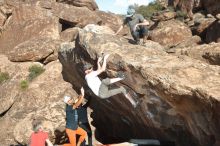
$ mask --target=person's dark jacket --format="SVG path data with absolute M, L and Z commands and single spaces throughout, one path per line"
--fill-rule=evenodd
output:
M 73 109 L 72 105 L 68 105 L 67 103 L 66 108 L 66 128 L 73 130 L 76 130 L 78 127 L 78 117 L 77 110 L 75 109 Z

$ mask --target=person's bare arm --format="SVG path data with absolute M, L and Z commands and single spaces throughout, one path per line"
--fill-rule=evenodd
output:
M 144 21 L 141 23 L 136 24 L 139 26 L 148 26 L 150 24 L 149 21 L 148 22 L 145 18 Z
M 97 63 L 97 65 L 98 69 L 96 70 L 100 70 L 101 68 L 100 61 L 101 63 L 102 57 L 99 57 Z
M 115 35 L 119 35 L 117 34 L 124 28 L 124 24 L 123 26 L 122 24 L 115 34 Z
M 143 21 L 144 22 L 139 23 L 135 25 L 134 30 L 135 31 L 138 26 L 146 26 L 150 25 L 149 20 L 148 22 L 145 18 Z
M 28 141 L 28 142 L 27 146 L 31 146 L 31 136 Z
M 48 139 L 46 139 L 47 146 L 53 146 L 52 142 Z
M 81 95 L 79 95 L 78 100 L 77 102 L 73 104 L 73 109 L 75 109 L 83 102 L 84 96 L 84 88 L 82 86 L 81 91 Z
M 109 54 L 105 55 L 103 59 L 103 63 L 101 67 L 97 69 L 97 75 L 98 75 L 105 71 L 106 70 L 107 60 L 108 56 L 109 58 Z M 97 63 L 100 64 L 99 62 Z M 97 60 L 99 61 L 99 59 Z

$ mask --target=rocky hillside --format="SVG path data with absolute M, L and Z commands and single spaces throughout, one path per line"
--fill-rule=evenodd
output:
M 95 0 L 0 0 L 0 133 L 0 146 L 6 146 L 19 144 L 23 145 L 27 144 L 31 132 L 31 123 L 34 118 L 42 119 L 46 130 L 50 133 L 50 139 L 55 144 L 62 144 L 65 140 L 65 116 L 63 98 L 64 92 L 69 92 L 75 97 L 81 86 L 86 87 L 86 95 L 92 97 L 90 108 L 93 112 L 89 115 L 92 119 L 92 124 L 96 129 L 94 138 L 103 143 L 112 143 L 129 141 L 131 139 L 156 139 L 175 143 L 176 146 L 220 146 L 220 140 L 220 66 L 220 22 L 219 1 L 215 0 L 186 1 L 182 0 L 176 1 L 160 1 L 164 6 L 173 5 L 183 10 L 190 4 L 186 11 L 192 19 L 180 21 L 177 17 L 177 12 L 168 9 L 154 14 L 150 28 L 149 40 L 142 46 L 131 44 L 131 37 L 125 29 L 118 37 L 113 34 L 122 23 L 122 17 L 115 14 L 99 11 Z M 105 100 L 98 99 L 86 86 L 82 69 L 84 63 L 89 62 L 95 65 L 98 58 L 102 52 L 111 54 L 109 58 L 106 73 L 101 75 L 101 78 L 114 77 L 118 71 L 123 71 L 126 75 L 126 79 L 116 85 L 126 86 L 135 92 L 142 102 L 135 110 L 122 94 Z

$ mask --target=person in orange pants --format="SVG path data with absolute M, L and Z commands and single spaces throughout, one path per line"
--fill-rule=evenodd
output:
M 86 131 L 82 129 L 82 128 L 78 126 L 78 116 L 76 108 L 81 104 L 84 98 L 84 90 L 85 89 L 81 88 L 81 95 L 78 97 L 76 102 L 74 102 L 74 99 L 69 96 L 64 96 L 64 101 L 66 104 L 66 132 L 69 138 L 70 143 L 69 144 L 65 144 L 62 146 L 80 146 L 81 144 L 85 139 L 87 135 Z M 79 140 L 76 144 L 76 134 L 80 136 Z
M 87 135 L 86 131 L 79 127 L 75 130 L 73 130 L 66 128 L 66 132 L 69 138 L 70 144 L 65 144 L 62 146 L 76 146 L 76 134 L 79 135 L 80 135 L 79 142 L 78 140 L 77 146 L 80 146 L 81 144 L 85 139 Z

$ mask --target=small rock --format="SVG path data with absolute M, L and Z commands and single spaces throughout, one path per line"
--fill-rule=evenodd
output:
M 216 15 L 216 17 L 219 21 L 220 20 L 220 13 Z

